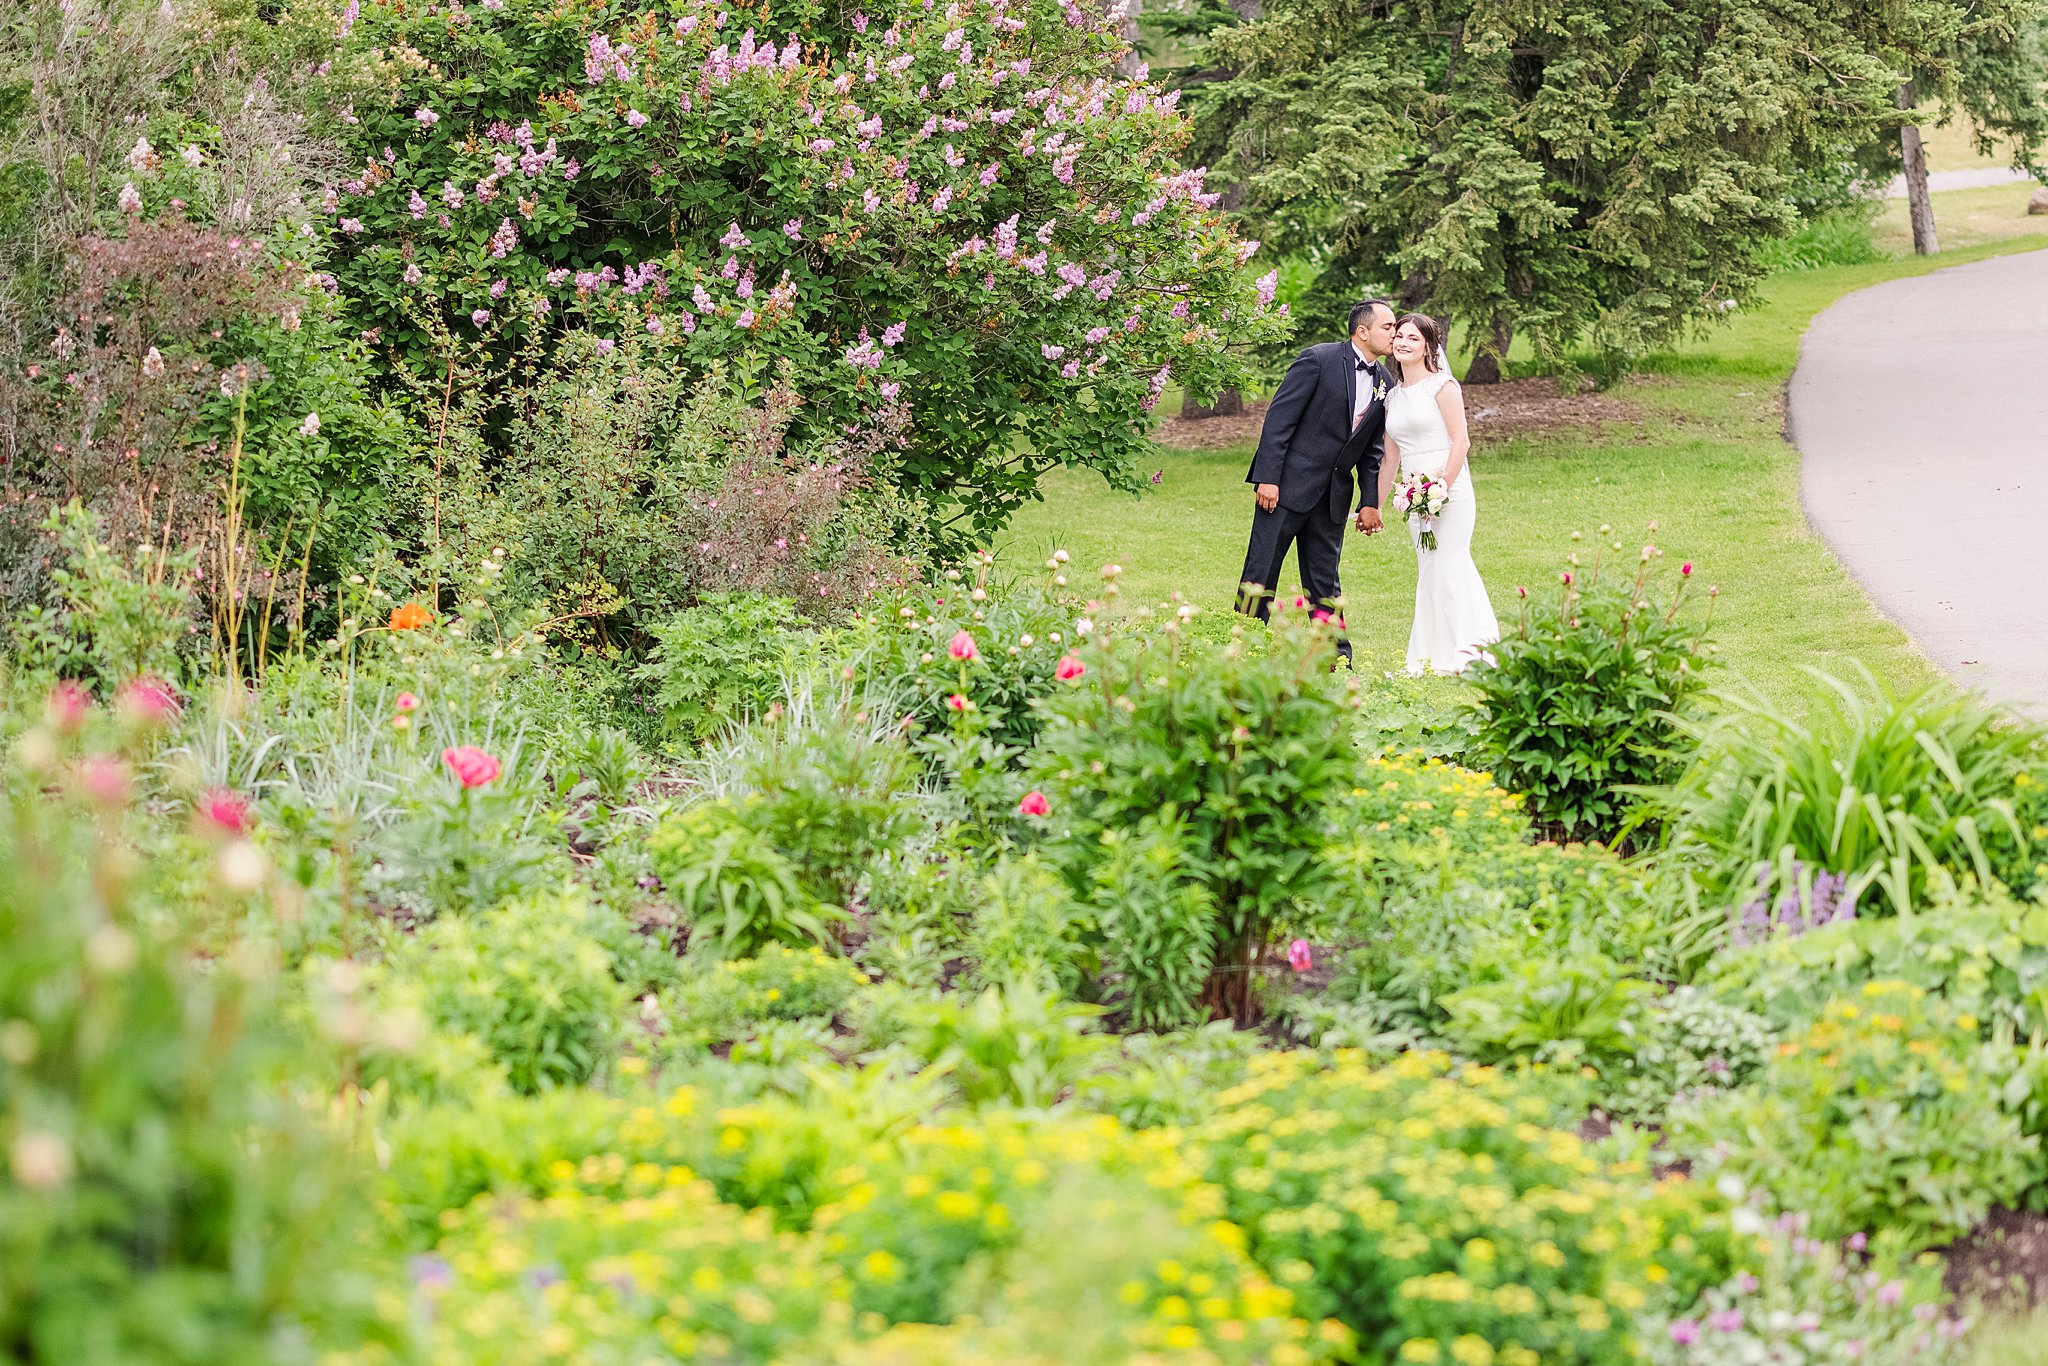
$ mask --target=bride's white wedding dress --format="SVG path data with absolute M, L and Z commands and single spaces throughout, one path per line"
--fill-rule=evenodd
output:
M 1434 526 L 1436 549 L 1421 548 L 1421 518 L 1411 518 L 1409 526 L 1420 562 L 1413 622 L 1407 650 L 1406 668 L 1411 674 L 1460 672 L 1500 637 L 1499 624 L 1470 551 L 1477 514 L 1469 458 Z M 1386 433 L 1399 447 L 1402 474 L 1442 474 L 1450 457 L 1450 435 L 1436 398 L 1451 376 L 1441 368 L 1414 385 L 1395 384 L 1386 401 Z

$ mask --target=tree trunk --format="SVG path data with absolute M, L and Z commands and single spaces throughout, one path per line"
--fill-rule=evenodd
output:
M 1213 404 L 1205 405 L 1198 403 L 1190 393 L 1184 395 L 1180 418 L 1188 420 L 1198 420 L 1216 417 L 1240 415 L 1243 411 L 1243 402 L 1240 390 L 1228 387 L 1218 393 Z
M 1900 126 L 1900 139 L 1903 171 L 1915 254 L 1938 255 L 1939 248 L 1928 183 L 1928 173 L 1920 132 L 1917 126 L 1909 122 Z M 1911 81 L 1898 87 L 1896 98 L 1898 109 L 1911 111 L 1915 106 Z
M 1489 336 L 1481 343 L 1464 379 L 1466 385 L 1488 385 L 1502 382 L 1506 357 L 1513 337 L 1513 324 L 1506 312 L 1496 312 L 1491 319 Z

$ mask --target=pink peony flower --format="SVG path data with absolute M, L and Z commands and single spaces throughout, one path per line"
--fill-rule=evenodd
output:
M 147 725 L 169 724 L 179 715 L 180 707 L 167 682 L 157 676 L 145 674 L 131 679 L 120 688 L 117 699 L 122 709 L 130 718 Z
M 1034 790 L 1025 795 L 1020 801 L 1018 809 L 1020 813 L 1026 816 L 1041 817 L 1049 814 L 1050 807 L 1047 799 L 1040 791 Z
M 422 128 L 430 128 L 439 122 L 440 116 L 433 111 L 423 108 L 414 110 L 413 118 Z
M 129 777 L 127 767 L 117 758 L 104 754 L 88 756 L 79 766 L 78 778 L 81 789 L 94 801 L 108 807 L 118 806 L 126 802 L 129 790 Z
M 946 700 L 946 706 L 951 710 L 964 713 L 972 708 L 973 704 L 965 695 L 959 693 L 949 694 Z
M 502 769 L 498 760 L 478 747 L 465 745 L 444 750 L 442 757 L 443 764 L 458 780 L 464 788 L 476 788 L 489 784 L 501 775 Z
M 225 788 L 209 790 L 201 799 L 194 810 L 201 821 L 216 831 L 234 835 L 245 835 L 253 823 L 253 815 L 249 799 L 241 794 Z
M 1680 571 L 1682 577 L 1690 577 L 1694 568 L 1693 564 L 1689 561 L 1682 563 Z
M 81 728 L 92 705 L 88 692 L 75 681 L 66 680 L 58 683 L 51 691 L 46 701 L 45 718 L 52 727 L 62 734 L 74 734 Z
M 1288 962 L 1291 969 L 1297 973 L 1305 973 L 1313 967 L 1311 948 L 1305 939 L 1295 939 L 1290 944 L 1288 950 Z
M 948 653 L 953 659 L 963 661 L 974 661 L 980 659 L 980 652 L 976 643 L 971 635 L 963 629 L 954 636 L 948 646 Z
M 399 694 L 395 700 L 395 708 L 402 713 L 409 713 L 414 711 L 420 706 L 420 700 L 413 692 L 405 691 Z
M 1086 665 L 1074 654 L 1066 654 L 1057 661 L 1054 672 L 1057 680 L 1064 681 L 1073 681 L 1086 673 Z

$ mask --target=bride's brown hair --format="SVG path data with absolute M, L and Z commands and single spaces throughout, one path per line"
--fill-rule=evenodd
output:
M 1442 334 L 1440 326 L 1433 318 L 1418 312 L 1412 312 L 1397 318 L 1396 333 L 1401 327 L 1413 324 L 1423 339 L 1425 349 L 1423 358 L 1427 372 L 1435 372 L 1438 368 L 1438 356 L 1442 348 Z

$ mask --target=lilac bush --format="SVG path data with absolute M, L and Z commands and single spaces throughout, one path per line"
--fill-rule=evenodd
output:
M 389 359 L 437 371 L 424 316 L 509 347 L 571 330 L 655 339 L 678 371 L 699 376 L 720 360 L 741 376 L 786 363 L 807 400 L 795 436 L 836 431 L 901 406 L 913 422 L 902 476 L 909 488 L 953 500 L 948 515 L 983 526 L 1000 522 L 1054 465 L 1083 465 L 1135 487 L 1151 408 L 1170 381 L 1204 393 L 1238 378 L 1235 348 L 1277 333 L 1284 312 L 1244 266 L 1256 248 L 1225 225 L 1201 174 L 1175 160 L 1188 134 L 1175 95 L 1116 72 L 1117 26 L 1073 0 L 1004 0 L 943 4 L 888 0 L 841 8 L 788 0 L 732 11 L 713 0 L 678 0 L 645 9 L 610 0 L 570 7 L 534 0 L 420 4 L 350 0 L 334 20 L 341 47 L 326 76 L 354 168 L 323 197 L 335 280 L 363 329 L 383 339 Z

